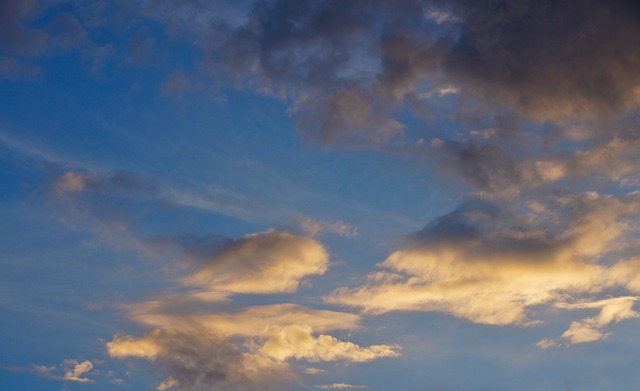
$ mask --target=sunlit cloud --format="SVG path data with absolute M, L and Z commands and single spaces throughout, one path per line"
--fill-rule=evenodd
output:
M 639 297 L 621 296 L 602 300 L 594 302 L 588 302 L 568 304 L 566 303 L 557 303 L 555 307 L 567 310 L 592 309 L 600 310 L 599 314 L 595 316 L 572 322 L 568 330 L 563 333 L 558 340 L 570 345 L 593 342 L 607 338 L 611 333 L 604 330 L 609 324 L 640 317 L 640 313 L 632 309 Z M 561 346 L 560 342 L 549 339 L 544 339 L 536 345 L 542 348 Z
M 271 230 L 263 233 L 251 235 L 228 244 L 212 255 L 198 271 L 182 280 L 186 284 L 207 287 L 208 289 L 233 293 L 270 293 L 293 292 L 297 290 L 303 278 L 313 275 L 322 275 L 328 269 L 329 259 L 327 252 L 322 245 L 310 238 L 296 235 L 282 231 Z
M 602 308 L 602 315 L 574 323 L 562 337 L 574 343 L 595 341 L 606 336 L 600 331 L 612 321 L 634 318 L 636 313 L 630 309 L 635 298 L 619 297 L 588 304 L 562 304 L 566 298 L 603 293 L 618 286 L 634 292 L 638 269 L 635 260 L 610 261 L 606 256 L 618 253 L 634 242 L 628 237 L 636 232 L 634 217 L 640 212 L 633 195 L 626 197 L 609 197 L 587 194 L 580 198 L 556 198 L 554 214 L 546 214 L 546 209 L 537 204 L 527 213 L 511 213 L 506 205 L 474 204 L 439 219 L 409 239 L 407 247 L 396 251 L 378 265 L 382 270 L 368 275 L 366 283 L 360 287 L 338 289 L 327 297 L 328 302 L 359 307 L 366 313 L 378 314 L 393 311 L 411 311 L 444 312 L 476 323 L 502 325 L 535 325 L 540 321 L 529 317 L 530 307 L 551 304 L 560 309 Z M 573 211 L 565 209 L 570 205 Z
M 406 311 L 441 313 L 476 324 L 533 328 L 560 317 L 567 319 L 562 331 L 527 346 L 545 349 L 606 341 L 619 323 L 640 318 L 636 305 L 640 291 L 640 136 L 637 118 L 640 113 L 640 59 L 638 8 L 633 2 L 573 2 L 429 0 L 383 1 L 246 0 L 221 2 L 146 0 L 106 7 L 102 2 L 7 0 L 0 3 L 0 76 L 3 82 L 55 82 L 76 93 L 73 83 L 55 79 L 79 66 L 98 79 L 109 69 L 108 83 L 131 103 L 132 113 L 145 106 L 135 100 L 153 90 L 169 108 L 176 98 L 192 111 L 190 92 L 217 98 L 197 100 L 224 107 L 208 118 L 194 116 L 199 129 L 233 129 L 187 136 L 184 146 L 219 147 L 222 155 L 262 153 L 261 162 L 285 181 L 237 181 L 234 173 L 197 175 L 212 162 L 198 156 L 177 175 L 164 167 L 141 167 L 160 155 L 138 156 L 126 123 L 120 130 L 100 129 L 98 141 L 115 151 L 107 168 L 70 157 L 90 155 L 73 125 L 62 137 L 26 126 L 24 139 L 0 130 L 0 144 L 16 161 L 29 160 L 39 178 L 6 181 L 36 195 L 46 192 L 46 204 L 65 224 L 75 218 L 118 250 L 133 248 L 163 270 L 163 289 L 146 299 L 126 299 L 127 292 L 117 292 L 119 310 L 145 331 L 115 334 L 105 346 L 110 359 L 146 360 L 158 371 L 156 389 L 280 390 L 297 386 L 325 389 L 364 389 L 368 386 L 343 383 L 308 385 L 304 375 L 322 378 L 327 364 L 344 366 L 401 356 L 401 346 L 359 339 L 369 316 L 401 316 Z M 365 169 L 377 170 L 392 158 L 409 162 L 386 175 L 399 177 L 387 183 L 381 174 L 365 183 L 380 192 L 369 197 L 350 188 L 339 195 L 351 209 L 344 218 L 329 210 L 338 202 L 319 206 L 332 178 L 302 178 L 288 152 L 305 143 L 323 164 L 329 147 L 347 155 L 344 175 L 360 176 Z M 433 220 L 424 229 L 399 239 L 405 232 L 385 232 L 386 238 L 369 237 L 392 213 L 371 217 L 372 204 L 387 205 L 382 198 L 391 196 L 402 215 Z M 59 381 L 89 383 L 93 381 L 99 361 L 66 360 L 59 366 L 14 367 Z M 231 126 L 219 118 L 232 118 L 250 99 L 265 99 L 249 120 L 258 122 L 276 106 L 292 120 L 275 119 L 259 130 Z M 271 151 L 270 126 L 299 132 Z M 85 100 L 51 87 L 73 106 L 85 108 Z M 328 251 L 338 247 L 341 270 L 328 273 L 333 260 Z M 415 182 L 446 180 L 445 192 Z M 114 108 L 98 108 L 87 100 L 85 109 L 115 116 Z M 320 196 L 292 196 L 303 183 Z M 151 109 L 138 118 L 164 120 L 169 118 Z M 90 88 L 101 103 L 115 97 Z M 221 158 L 216 161 L 222 171 L 235 169 Z M 150 133 L 142 133 L 136 141 L 146 147 Z M 176 156 L 192 158 L 191 151 L 176 149 Z M 26 119 L 7 113 L 6 123 Z M 366 262 L 378 262 L 375 271 Z
M 65 359 L 59 367 L 55 366 L 50 366 L 38 365 L 30 367 L 14 366 L 10 367 L 0 366 L 0 369 L 10 371 L 27 372 L 31 372 L 43 377 L 56 380 L 83 383 L 92 383 L 95 381 L 85 376 L 93 373 L 91 372 L 94 368 L 94 364 L 89 360 L 80 361 L 73 359 Z
M 285 382 L 294 381 L 298 375 L 290 364 L 291 360 L 306 362 L 367 362 L 378 358 L 399 356 L 400 347 L 387 345 L 373 345 L 365 347 L 322 333 L 327 331 L 359 328 L 360 316 L 332 311 L 318 310 L 287 304 L 269 306 L 253 307 L 236 313 L 194 314 L 175 313 L 155 314 L 143 314 L 139 308 L 133 315 L 136 320 L 156 327 L 142 337 L 136 338 L 126 335 L 116 335 L 106 346 L 111 357 L 120 359 L 131 358 L 147 359 L 156 362 L 168 372 L 169 376 L 165 381 L 180 389 L 198 385 L 209 386 L 216 384 L 247 389 L 261 389 L 260 384 L 266 381 Z
M 229 298 L 238 294 L 268 294 L 297 292 L 302 280 L 308 276 L 322 274 L 327 270 L 329 259 L 325 248 L 313 239 L 278 230 L 271 230 L 226 243 L 210 255 L 201 254 L 198 270 L 180 280 L 182 284 L 199 287 L 200 290 L 172 294 L 124 306 L 131 319 L 152 329 L 143 336 L 117 335 L 106 345 L 109 356 L 118 359 L 143 359 L 151 361 L 166 372 L 166 378 L 158 385 L 158 389 L 205 387 L 217 386 L 235 389 L 275 389 L 299 380 L 301 373 L 291 362 L 334 362 L 359 363 L 381 358 L 398 356 L 401 350 L 399 346 L 387 345 L 361 346 L 353 342 L 345 341 L 326 333 L 331 331 L 360 329 L 360 316 L 351 313 L 314 309 L 294 304 L 277 304 L 228 309 L 235 307 Z

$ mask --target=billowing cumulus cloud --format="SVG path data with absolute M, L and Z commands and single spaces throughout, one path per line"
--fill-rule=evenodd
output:
M 185 284 L 203 286 L 213 290 L 234 293 L 272 293 L 293 292 L 297 290 L 302 279 L 311 275 L 321 275 L 327 270 L 329 261 L 328 254 L 322 245 L 310 238 L 276 230 L 271 230 L 266 232 L 247 236 L 225 246 L 205 261 L 206 263 L 195 273 L 184 279 Z

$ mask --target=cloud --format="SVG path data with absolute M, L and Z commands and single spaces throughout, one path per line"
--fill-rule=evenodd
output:
M 219 310 L 212 313 L 204 312 L 202 307 L 190 307 L 187 301 L 181 301 L 179 306 L 167 305 L 163 297 L 161 300 L 154 300 L 135 304 L 128 306 L 129 314 L 134 320 L 150 326 L 167 328 L 188 326 L 190 324 L 197 324 L 204 328 L 213 328 L 223 335 L 249 337 L 262 334 L 270 330 L 272 326 L 278 328 L 302 324 L 311 326 L 315 331 L 322 332 L 343 329 L 359 329 L 360 316 L 354 314 L 325 310 L 317 310 L 298 305 L 286 303 L 251 307 L 246 307 L 241 310 L 232 312 L 226 312 Z M 206 303 L 207 308 L 211 308 L 210 303 Z
M 217 54 L 215 61 L 208 59 L 207 64 L 217 70 L 224 69 L 257 90 L 289 101 L 301 132 L 320 143 L 382 145 L 402 135 L 406 126 L 396 113 L 400 109 L 410 110 L 420 118 L 433 118 L 436 107 L 422 99 L 432 91 L 458 91 L 462 97 L 461 113 L 480 109 L 482 115 L 508 110 L 536 121 L 562 121 L 579 118 L 609 118 L 638 108 L 640 79 L 636 72 L 638 51 L 630 37 L 638 34 L 637 7 L 630 2 L 599 3 L 581 2 L 547 4 L 534 1 L 497 0 L 486 3 L 459 1 L 407 1 L 392 4 L 382 1 L 317 2 L 279 0 L 244 4 L 236 8 L 232 24 L 213 17 L 208 31 L 198 22 L 190 31 L 196 38 L 208 35 L 218 38 L 203 41 L 202 45 Z M 173 23 L 189 30 L 181 17 L 167 17 Z M 207 10 L 193 6 L 207 16 Z
M 138 338 L 128 335 L 117 335 L 106 344 L 109 355 L 117 359 L 145 359 L 153 362 L 165 372 L 164 380 L 158 385 L 158 389 L 187 389 L 216 386 L 222 389 L 263 390 L 286 388 L 289 384 L 297 382 L 301 374 L 291 362 L 367 362 L 378 358 L 399 356 L 401 348 L 391 345 L 361 346 L 353 342 L 341 340 L 326 333 L 337 330 L 360 329 L 360 316 L 343 312 L 313 309 L 299 305 L 286 303 L 239 308 L 229 299 L 236 294 L 270 294 L 295 292 L 306 277 L 325 273 L 329 265 L 328 254 L 322 245 L 311 238 L 273 229 L 221 244 L 211 253 L 203 249 L 202 243 L 183 242 L 183 246 L 193 245 L 190 251 L 195 256 L 192 262 L 199 262 L 196 271 L 180 280 L 181 284 L 198 289 L 178 292 L 124 306 L 132 320 L 151 328 L 146 334 Z
M 296 372 L 289 364 L 291 360 L 309 362 L 364 362 L 383 357 L 393 357 L 399 354 L 399 347 L 387 345 L 374 345 L 365 347 L 321 333 L 331 330 L 358 328 L 360 319 L 357 315 L 324 310 L 315 310 L 291 304 L 281 304 L 248 308 L 234 313 L 172 313 L 164 309 L 135 307 L 131 316 L 138 321 L 156 327 L 140 338 L 124 335 L 116 335 L 107 345 L 108 354 L 114 358 L 139 358 L 153 361 L 166 370 L 168 376 L 163 384 L 170 384 L 178 389 L 187 389 L 191 387 L 216 385 L 233 389 L 277 389 L 277 385 L 295 381 L 297 377 Z
M 322 245 L 310 238 L 276 230 L 270 230 L 262 233 L 250 235 L 226 245 L 206 260 L 204 265 L 195 273 L 182 280 L 186 284 L 206 287 L 211 290 L 235 293 L 283 293 L 296 291 L 304 278 L 313 275 L 321 275 L 328 269 L 329 259 L 328 254 Z
M 345 237 L 354 237 L 359 235 L 359 231 L 357 226 L 348 223 L 342 220 L 338 220 L 334 222 L 330 222 L 303 217 L 301 224 L 302 229 L 308 234 L 313 237 L 321 235 L 325 233 L 331 233 Z
M 565 303 L 557 303 L 556 307 L 569 310 L 588 309 L 600 309 L 600 313 L 596 316 L 572 322 L 569 328 L 558 338 L 570 345 L 593 342 L 607 338 L 612 333 L 603 331 L 605 327 L 612 323 L 634 318 L 640 317 L 640 313 L 633 310 L 633 306 L 639 297 L 622 296 L 602 300 L 594 302 L 589 302 L 569 304 Z M 538 347 L 544 348 L 561 346 L 560 342 L 548 339 L 544 339 L 537 344 Z
M 409 127 L 403 110 L 426 122 L 441 118 L 440 100 L 453 98 L 457 120 L 476 115 L 489 120 L 506 112 L 535 121 L 549 121 L 564 125 L 576 120 L 607 120 L 638 110 L 640 79 L 636 71 L 639 52 L 631 38 L 640 32 L 635 3 L 622 1 L 593 4 L 589 1 L 547 4 L 531 0 L 494 0 L 487 2 L 412 0 L 391 4 L 385 1 L 255 1 L 214 4 L 195 2 L 144 1 L 139 4 L 117 4 L 117 18 L 100 18 L 106 11 L 103 5 L 79 2 L 56 8 L 46 1 L 3 1 L 0 45 L 22 55 L 64 51 L 78 47 L 96 59 L 120 50 L 126 56 L 142 51 L 147 59 L 153 49 L 145 23 L 160 19 L 173 43 L 184 41 L 202 53 L 194 67 L 204 75 L 215 75 L 214 84 L 235 75 L 233 83 L 286 101 L 300 131 L 310 139 L 326 145 L 382 146 L 401 139 Z M 115 41 L 99 47 L 92 38 L 108 28 L 116 35 L 125 27 L 138 35 L 123 48 Z M 171 94 L 184 92 L 192 75 L 176 72 L 173 66 L 160 90 Z M 47 23 L 34 23 L 47 10 Z
M 23 367 L 19 366 L 9 367 L 0 366 L 0 369 L 15 371 L 31 372 L 46 378 L 65 381 L 84 383 L 93 383 L 93 380 L 85 376 L 92 373 L 91 372 L 95 365 L 90 360 L 86 360 L 81 362 L 73 359 L 67 359 L 62 362 L 61 368 L 54 366 L 46 367 L 48 366 L 39 365 L 31 367 Z
M 385 345 L 374 345 L 364 348 L 351 342 L 341 341 L 334 337 L 327 335 L 314 336 L 312 327 L 305 325 L 292 325 L 283 328 L 269 336 L 259 350 L 258 354 L 267 356 L 279 361 L 283 361 L 292 358 L 298 360 L 303 360 L 311 362 L 330 361 L 365 362 L 384 357 L 394 357 L 399 355 L 397 347 Z
M 314 387 L 322 389 L 367 389 L 368 387 L 364 385 L 356 385 L 344 383 L 333 383 L 335 384 L 319 385 L 314 386 Z
M 434 311 L 448 313 L 475 323 L 501 325 L 534 325 L 539 322 L 529 319 L 529 309 L 536 306 L 561 303 L 567 298 L 600 293 L 615 288 L 634 289 L 638 270 L 635 260 L 617 261 L 615 255 L 624 253 L 627 245 L 634 246 L 632 236 L 638 230 L 634 223 L 640 210 L 634 196 L 618 197 L 587 194 L 581 197 L 555 197 L 545 208 L 538 205 L 527 211 L 501 204 L 484 201 L 471 202 L 458 210 L 438 219 L 408 239 L 406 247 L 392 253 L 386 260 L 377 265 L 383 270 L 368 274 L 366 283 L 359 287 L 338 289 L 325 299 L 331 303 L 361 307 L 365 312 L 376 314 L 392 311 Z M 575 323 L 565 336 L 575 341 L 588 339 L 587 332 L 596 333 L 611 321 L 609 317 Z M 628 316 L 628 299 L 618 298 L 610 302 L 597 302 L 606 308 L 603 317 L 617 309 Z
M 80 362 L 73 360 L 66 360 L 64 364 L 68 366 L 72 366 L 72 368 L 66 370 L 64 376 L 63 374 L 63 379 L 66 380 L 78 382 L 92 382 L 92 380 L 82 376 L 87 373 L 93 369 L 93 365 L 91 361 L 87 360 Z
M 171 329 L 155 329 L 138 339 L 128 336 L 116 336 L 107 345 L 109 356 L 116 358 L 141 358 L 153 361 L 166 373 L 166 378 L 159 384 L 158 389 L 168 389 L 172 388 L 184 390 L 214 385 L 226 390 L 232 387 L 258 389 L 276 389 L 278 384 L 282 383 L 288 375 L 284 371 L 285 365 L 277 366 L 257 365 L 245 357 L 235 344 L 213 331 L 191 327 L 185 330 Z
M 8 0 L 1 3 L 0 8 L 0 35 L 0 47 L 8 49 L 16 50 L 18 45 L 22 44 L 25 39 L 26 32 L 23 26 L 23 21 L 29 18 L 36 12 L 38 2 L 34 0 Z
M 462 1 L 447 3 L 461 19 L 457 35 L 443 60 L 446 77 L 458 81 L 466 92 L 474 92 L 490 102 L 505 105 L 539 120 L 555 120 L 579 116 L 596 117 L 612 116 L 629 109 L 636 109 L 639 102 L 637 91 L 640 80 L 634 70 L 638 51 L 627 37 L 638 33 L 640 28 L 636 17 L 638 9 L 632 2 L 593 3 L 583 2 L 545 4 L 534 1 L 499 1 L 482 4 Z M 591 56 L 595 49 L 599 56 Z
M 624 186 L 636 188 L 640 183 L 640 178 L 638 174 L 638 156 L 636 152 L 640 146 L 640 140 L 632 139 L 613 138 L 612 140 L 588 150 L 579 150 L 570 154 L 566 153 L 559 157 L 537 162 L 539 170 L 547 175 L 543 179 L 550 181 L 556 181 L 567 177 L 572 178 L 588 178 L 593 181 L 597 180 L 599 176 Z

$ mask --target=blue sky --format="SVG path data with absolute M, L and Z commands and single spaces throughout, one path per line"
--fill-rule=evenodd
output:
M 639 230 L 640 198 L 639 65 L 640 9 L 632 2 L 434 1 L 109 1 L 10 0 L 0 3 L 0 382 L 7 390 L 369 390 L 376 391 L 631 390 L 639 382 L 637 353 L 640 286 Z

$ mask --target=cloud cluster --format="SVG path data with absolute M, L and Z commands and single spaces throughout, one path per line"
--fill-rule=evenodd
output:
M 139 358 L 154 361 L 165 369 L 167 377 L 159 388 L 190 389 L 194 387 L 216 386 L 222 389 L 276 389 L 297 380 L 296 371 L 290 361 L 315 362 L 364 362 L 383 357 L 393 357 L 399 354 L 399 347 L 387 345 L 375 345 L 364 347 L 323 333 L 327 331 L 358 328 L 360 319 L 357 315 L 325 310 L 315 310 L 298 305 L 282 304 L 246 308 L 234 313 L 188 313 L 136 307 L 132 314 L 134 319 L 155 327 L 141 338 L 118 334 L 107 345 L 109 355 L 114 358 Z
M 381 145 L 401 135 L 406 126 L 395 112 L 408 109 L 421 118 L 433 118 L 436 106 L 431 98 L 453 92 L 462 96 L 462 113 L 494 113 L 506 110 L 536 121 L 558 121 L 611 118 L 638 108 L 640 79 L 637 74 L 638 49 L 631 38 L 639 33 L 638 8 L 631 2 L 619 1 L 603 3 L 588 0 L 568 3 L 501 0 L 480 3 L 464 1 L 406 1 L 391 4 L 385 1 L 327 1 L 323 2 L 276 0 L 244 4 L 236 9 L 236 17 L 227 23 L 215 18 L 208 30 L 198 23 L 190 31 L 195 36 L 217 38 L 201 41 L 210 67 L 225 69 L 255 89 L 290 101 L 300 130 L 312 139 L 323 143 L 350 142 Z M 158 7 L 158 13 L 171 21 L 166 7 Z M 181 10 L 190 7 L 180 4 Z
M 361 286 L 340 288 L 326 297 L 329 303 L 358 307 L 370 315 L 394 311 L 439 311 L 480 324 L 534 326 L 544 309 L 598 311 L 596 315 L 574 321 L 560 337 L 539 341 L 539 348 L 591 342 L 607 338 L 611 324 L 639 316 L 633 308 L 640 290 L 640 259 L 631 255 L 638 249 L 639 177 L 640 135 L 636 122 L 640 101 L 640 49 L 633 37 L 640 36 L 640 9 L 634 1 L 576 1 L 492 0 L 488 1 L 274 0 L 209 5 L 202 2 L 145 1 L 128 9 L 129 16 L 161 19 L 172 39 L 191 41 L 202 54 L 197 68 L 220 80 L 231 74 L 238 85 L 285 101 L 300 133 L 322 145 L 390 146 L 435 160 L 443 174 L 463 179 L 478 197 L 428 225 L 386 258 Z M 218 237 L 200 239 L 178 236 L 139 240 L 144 246 L 173 245 L 185 252 L 195 270 L 178 281 L 184 291 L 128 307 L 131 318 L 151 328 L 142 338 L 119 334 L 106 346 L 111 357 L 151 359 L 167 371 L 158 389 L 186 389 L 214 385 L 224 388 L 271 388 L 295 380 L 292 363 L 330 361 L 361 362 L 398 355 L 398 347 L 386 345 L 361 346 L 326 333 L 359 327 L 360 316 L 287 304 L 267 305 L 228 310 L 234 295 L 295 293 L 308 278 L 323 275 L 330 265 L 327 251 L 314 237 L 326 232 L 355 237 L 357 229 L 341 221 L 330 223 L 303 218 L 302 227 L 310 237 L 273 229 L 234 240 Z M 81 47 L 96 52 L 87 12 L 54 12 L 50 22 L 34 23 L 46 3 L 10 0 L 0 4 L 0 48 L 13 56 L 0 58 L 0 74 L 14 78 L 38 73 L 39 69 L 21 65 L 44 53 Z M 117 196 L 145 201 L 166 201 L 248 219 L 260 214 L 239 196 L 226 201 L 158 185 L 125 173 L 103 174 L 69 170 L 53 186 L 58 194 L 75 202 Z M 174 69 L 165 84 L 164 93 L 182 93 L 191 86 L 190 75 Z M 91 367 L 78 362 L 61 376 L 79 382 Z M 319 388 L 362 388 L 339 383 Z M 74 11 L 89 10 L 87 3 L 77 2 Z M 142 54 L 144 46 L 141 39 L 131 48 Z
M 3 2 L 0 46 L 14 55 L 0 59 L 0 70 L 17 70 L 15 63 L 25 56 L 79 48 L 94 60 L 119 50 L 121 56 L 146 57 L 155 56 L 153 38 L 144 35 L 126 40 L 127 48 L 115 42 L 100 47 L 93 41 L 100 29 L 112 29 L 114 34 L 123 26 L 137 35 L 150 21 L 161 20 L 170 39 L 188 41 L 201 54 L 193 68 L 219 79 L 234 74 L 239 84 L 287 101 L 300 131 L 311 139 L 324 144 L 384 145 L 400 138 L 410 125 L 405 112 L 428 123 L 442 121 L 442 100 L 451 102 L 455 110 L 445 110 L 446 115 L 453 114 L 457 120 L 488 119 L 498 136 L 512 135 L 519 125 L 500 121 L 501 114 L 555 125 L 554 133 L 571 138 L 569 127 L 595 121 L 600 125 L 637 110 L 640 99 L 640 78 L 637 73 L 639 52 L 632 38 L 640 32 L 637 5 L 631 1 L 598 2 L 583 0 L 569 3 L 505 0 L 493 0 L 486 2 L 415 0 L 392 3 L 383 0 L 325 1 L 321 2 L 281 0 L 222 3 L 143 1 L 136 4 L 117 4 L 118 16 L 109 23 L 104 16 L 105 7 L 88 2 L 61 1 L 66 7 L 52 7 L 49 1 L 13 0 Z M 192 84 L 189 77 L 203 77 L 171 69 L 165 90 L 183 90 Z M 611 134 L 610 130 L 597 129 L 599 135 Z
M 399 347 L 387 345 L 361 346 L 324 333 L 337 330 L 352 330 L 360 327 L 360 317 L 354 314 L 325 310 L 317 310 L 295 304 L 278 304 L 239 308 L 230 312 L 224 309 L 232 305 L 228 296 L 236 294 L 270 294 L 296 292 L 305 277 L 324 274 L 328 267 L 328 255 L 324 247 L 313 239 L 282 231 L 270 230 L 227 243 L 209 255 L 203 256 L 197 270 L 181 280 L 182 284 L 198 290 L 178 293 L 127 306 L 129 315 L 134 320 L 152 329 L 139 339 L 128 335 L 116 335 L 107 345 L 109 356 L 120 359 L 137 358 L 153 361 L 166 371 L 166 377 L 157 389 L 189 389 L 214 386 L 223 389 L 278 389 L 297 380 L 297 371 L 291 362 L 366 362 L 379 358 L 398 356 Z
M 637 294 L 640 269 L 634 259 L 619 258 L 637 248 L 637 221 L 640 208 L 635 194 L 617 197 L 587 194 L 582 196 L 557 196 L 545 205 L 533 201 L 524 210 L 488 201 L 471 202 L 458 210 L 442 217 L 408 239 L 406 246 L 394 252 L 378 266 L 383 270 L 368 274 L 366 283 L 360 287 L 338 289 L 326 298 L 330 303 L 361 307 L 365 312 L 374 314 L 392 311 L 433 311 L 444 312 L 476 323 L 500 325 L 534 325 L 540 321 L 530 318 L 531 309 L 537 306 L 550 305 L 563 309 L 588 308 L 601 308 L 601 315 L 574 323 L 562 338 L 572 344 L 605 338 L 602 328 L 613 322 L 635 317 L 632 309 L 634 298 L 619 296 L 612 299 L 571 305 L 564 303 L 568 298 L 579 299 L 612 292 L 620 288 Z

